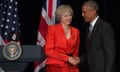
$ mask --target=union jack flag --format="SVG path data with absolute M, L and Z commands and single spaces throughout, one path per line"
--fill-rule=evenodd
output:
M 48 25 L 53 24 L 55 24 L 56 20 L 55 17 L 55 13 L 56 9 L 60 4 L 61 0 L 43 0 L 42 13 L 41 11 L 42 14 L 41 15 L 40 22 L 38 30 L 37 43 L 37 45 L 41 45 L 44 49 L 45 42 L 45 38 L 47 31 Z M 45 67 L 45 61 L 47 60 L 45 60 L 41 62 L 35 62 L 35 67 L 34 72 L 43 72 L 41 71 L 40 70 Z
M 18 14 L 18 10 L 17 6 L 18 4 L 17 0 L 1 0 L 0 3 L 0 45 L 5 45 L 5 44 L 9 42 L 7 41 L 15 40 L 16 42 L 18 32 L 20 31 L 20 26 Z

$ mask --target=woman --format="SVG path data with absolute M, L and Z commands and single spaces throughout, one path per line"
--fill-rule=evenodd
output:
M 79 72 L 79 70 L 77 66 L 80 61 L 79 56 L 78 58 L 79 45 L 80 41 L 79 36 L 79 30 L 71 26 L 70 26 L 72 19 L 73 15 L 73 11 L 71 7 L 68 5 L 62 5 L 58 7 L 56 11 L 56 16 L 59 21 L 59 23 L 58 24 L 50 25 L 48 28 L 48 32 L 46 38 L 45 51 L 46 57 L 47 55 L 46 67 L 46 71 L 49 72 Z

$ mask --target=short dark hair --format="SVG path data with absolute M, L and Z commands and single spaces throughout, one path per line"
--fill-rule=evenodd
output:
M 97 14 L 99 11 L 99 7 L 96 1 L 92 0 L 87 0 L 89 1 L 85 1 L 82 6 L 87 6 L 91 8 L 92 9 L 96 10 Z

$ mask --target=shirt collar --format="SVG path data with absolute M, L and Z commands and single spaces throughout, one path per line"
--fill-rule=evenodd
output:
M 94 27 L 97 20 L 98 20 L 99 16 L 98 16 L 89 24 L 93 27 Z

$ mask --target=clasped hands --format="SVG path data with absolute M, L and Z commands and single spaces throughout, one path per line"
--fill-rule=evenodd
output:
M 75 66 L 76 65 L 80 63 L 80 58 L 78 57 L 69 57 L 68 62 L 71 64 Z

